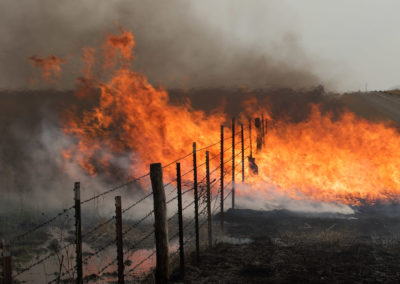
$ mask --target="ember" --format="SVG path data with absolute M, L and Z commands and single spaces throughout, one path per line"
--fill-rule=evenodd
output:
M 65 63 L 65 59 L 60 58 L 55 56 L 56 55 L 51 55 L 47 57 L 30 56 L 29 58 L 28 58 L 32 65 L 42 70 L 42 78 L 47 81 L 49 81 L 60 78 L 61 72 L 61 65 Z

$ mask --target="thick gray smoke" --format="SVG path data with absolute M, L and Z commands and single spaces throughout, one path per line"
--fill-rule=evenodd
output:
M 190 2 L 181 0 L 166 1 L 114 0 L 55 1 L 51 0 L 2 0 L 0 4 L 0 90 L 41 89 L 40 91 L 0 92 L 2 98 L 0 128 L 3 138 L 0 145 L 0 158 L 3 164 L 0 180 L 3 185 L 1 192 L 30 193 L 28 203 L 34 198 L 38 201 L 47 196 L 39 206 L 51 204 L 56 208 L 71 202 L 73 181 L 80 180 L 88 187 L 94 188 L 85 194 L 93 194 L 104 189 L 107 183 L 101 177 L 91 178 L 77 165 L 66 164 L 64 168 L 60 168 L 61 152 L 73 141 L 60 130 L 60 113 L 78 103 L 70 91 L 46 91 L 42 89 L 73 89 L 82 67 L 80 58 L 83 47 L 99 47 L 99 53 L 107 33 L 118 33 L 119 26 L 134 33 L 136 43 L 134 68 L 145 74 L 153 84 L 161 84 L 176 91 L 170 92 L 173 101 L 178 99 L 181 93 L 192 98 L 196 108 L 207 109 L 217 107 L 221 100 L 227 100 L 226 111 L 232 116 L 241 111 L 240 105 L 245 93 L 238 87 L 261 88 L 252 93 L 255 97 L 266 99 L 272 106 L 272 115 L 277 118 L 289 113 L 291 122 L 304 119 L 308 112 L 308 102 L 326 102 L 323 89 L 296 92 L 292 89 L 314 86 L 322 82 L 314 74 L 314 64 L 299 44 L 296 36 L 295 23 L 290 17 L 284 4 L 277 0 L 247 2 L 236 0 Z M 30 79 L 38 79 L 40 74 L 28 61 L 29 56 L 47 56 L 51 54 L 66 59 L 60 80 L 54 83 L 42 82 L 32 86 Z M 207 87 L 204 89 L 187 90 L 194 87 Z M 289 88 L 277 92 L 279 86 Z M 264 92 L 261 87 L 270 90 Z
M 181 0 L 165 1 L 117 0 L 113 1 L 99 0 L 74 0 L 66 1 L 38 0 L 3 0 L 0 4 L 0 88 L 5 89 L 38 88 L 49 88 L 48 84 L 40 83 L 34 86 L 29 83 L 30 79 L 38 77 L 38 73 L 30 64 L 27 59 L 30 55 L 45 56 L 52 54 L 66 59 L 67 63 L 63 66 L 62 79 L 49 87 L 63 89 L 72 89 L 81 68 L 79 60 L 82 46 L 100 46 L 107 33 L 118 32 L 118 25 L 133 32 L 137 45 L 135 67 L 149 77 L 151 82 L 169 87 L 182 87 L 186 88 L 203 86 L 210 87 L 222 86 L 275 87 L 308 87 L 320 83 L 313 71 L 312 61 L 302 49 L 298 42 L 294 22 L 284 4 L 279 1 L 242 1 L 238 0 L 222 1 L 185 1 Z

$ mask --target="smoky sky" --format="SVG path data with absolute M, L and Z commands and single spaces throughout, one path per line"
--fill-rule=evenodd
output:
M 177 88 L 232 86 L 267 87 L 288 87 L 297 88 L 315 86 L 322 82 L 316 74 L 316 63 L 300 45 L 296 24 L 286 12 L 286 7 L 278 1 L 203 1 L 199 2 L 178 0 L 169 1 L 87 0 L 82 1 L 74 0 L 64 1 L 42 0 L 3 0 L 0 4 L 0 89 L 46 88 L 69 89 L 73 88 L 82 66 L 79 58 L 83 47 L 100 47 L 107 34 L 118 33 L 118 26 L 133 32 L 136 43 L 134 68 L 148 76 L 152 83 Z M 47 56 L 51 54 L 64 58 L 68 61 L 63 67 L 62 76 L 57 83 L 41 83 L 33 85 L 29 82 L 31 78 L 38 78 L 38 71 L 31 66 L 27 59 L 30 55 Z

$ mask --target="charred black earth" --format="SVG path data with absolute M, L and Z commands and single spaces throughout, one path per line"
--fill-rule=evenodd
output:
M 264 211 L 240 210 L 230 210 L 225 213 L 225 234 L 231 237 L 230 241 L 217 241 L 213 249 L 207 249 L 202 252 L 200 264 L 195 263 L 194 258 L 186 270 L 185 283 L 400 283 L 400 206 L 395 204 L 378 206 L 355 208 L 355 214 L 351 215 L 329 214 L 314 214 L 294 213 L 286 210 Z M 171 279 L 178 282 L 174 277 L 178 274 L 175 270 Z

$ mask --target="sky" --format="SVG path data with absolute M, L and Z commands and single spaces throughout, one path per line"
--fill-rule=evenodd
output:
M 364 89 L 367 83 L 369 89 L 386 89 L 400 86 L 400 60 L 399 56 L 400 46 L 400 19 L 399 15 L 400 7 L 400 1 L 394 0 L 337 0 L 333 1 L 319 0 L 286 1 L 291 8 L 296 18 L 301 39 L 301 43 L 310 56 L 321 57 L 332 64 L 334 69 L 343 65 L 347 79 L 342 78 L 338 83 L 339 89 Z
M 211 86 L 239 84 L 258 87 L 273 86 L 301 87 L 322 84 L 329 90 L 340 91 L 374 90 L 389 89 L 400 85 L 398 52 L 400 48 L 400 16 L 400 0 L 250 0 L 206 0 L 202 1 L 174 0 L 169 1 L 153 0 L 144 1 L 138 0 L 1 0 L 0 8 L 0 89 L 36 88 L 72 88 L 80 69 L 78 60 L 82 47 L 100 45 L 106 34 L 117 30 L 118 25 L 133 31 L 137 42 L 137 59 L 135 66 L 157 84 L 175 87 L 186 83 L 185 87 Z M 57 85 L 40 84 L 34 87 L 30 83 L 36 72 L 27 59 L 30 55 L 45 56 L 51 54 L 67 58 L 62 77 Z
M 295 35 L 298 45 L 302 47 L 309 60 L 313 62 L 317 72 L 321 75 L 323 82 L 334 81 L 335 88 L 342 91 L 363 89 L 367 88 L 371 90 L 388 89 L 400 86 L 400 59 L 398 55 L 400 51 L 400 0 L 337 0 L 333 1 L 321 0 L 231 1 L 226 1 L 217 1 L 218 5 L 217 9 L 210 11 L 212 14 L 210 22 L 217 26 L 221 24 L 221 11 L 227 10 L 226 19 L 222 25 L 225 33 L 231 33 L 246 42 L 257 42 L 262 46 L 273 44 L 276 39 L 289 34 Z M 204 5 L 198 4 L 199 13 L 205 13 L 208 8 Z

